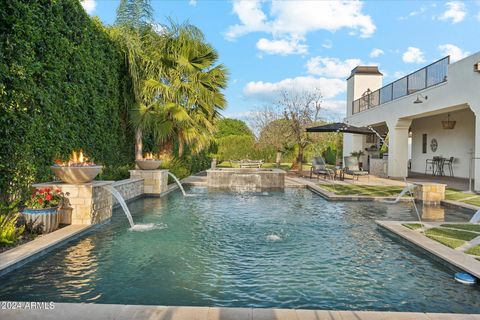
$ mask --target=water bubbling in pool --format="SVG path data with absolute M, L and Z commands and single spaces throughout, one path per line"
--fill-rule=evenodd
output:
M 129 227 L 129 231 L 143 232 L 147 231 L 156 230 L 160 230 L 168 228 L 168 225 L 163 223 L 156 224 L 154 223 L 149 223 L 145 224 L 137 224 L 130 228 Z
M 282 239 L 279 235 L 273 234 L 271 234 L 266 237 L 267 241 L 273 241 L 271 242 L 278 241 L 282 240 Z

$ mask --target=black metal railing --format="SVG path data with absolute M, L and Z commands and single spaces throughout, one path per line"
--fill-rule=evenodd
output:
M 402 78 L 395 81 L 375 91 L 366 93 L 360 98 L 352 102 L 352 114 L 354 114 L 370 109 L 382 104 L 416 92 L 443 82 L 447 82 L 447 74 L 450 57 L 447 56 Z

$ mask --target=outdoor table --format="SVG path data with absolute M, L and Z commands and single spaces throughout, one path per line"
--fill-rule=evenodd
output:
M 432 166 L 432 175 L 435 175 L 444 176 L 444 164 L 447 159 L 442 157 L 433 157 L 433 159 L 429 159 L 427 160 L 431 160 Z
M 334 173 L 334 180 L 336 179 L 340 180 L 344 180 L 344 171 L 342 167 L 341 166 L 337 166 L 336 168 L 335 166 Z

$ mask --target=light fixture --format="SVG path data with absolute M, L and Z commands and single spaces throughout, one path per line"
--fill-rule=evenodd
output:
M 451 115 L 447 114 L 447 121 L 442 121 L 441 120 L 443 129 L 447 130 L 454 129 L 456 122 L 457 121 L 451 120 L 450 121 L 450 116 Z
M 412 103 L 417 104 L 423 103 L 423 100 L 428 100 L 428 96 L 425 95 L 424 97 L 422 94 L 417 94 L 417 96 L 416 100 Z

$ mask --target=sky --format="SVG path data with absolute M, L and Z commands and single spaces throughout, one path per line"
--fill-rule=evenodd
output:
M 231 1 L 211 0 L 152 0 L 156 23 L 166 23 L 168 18 L 180 23 L 186 21 L 198 27 L 204 32 L 206 39 L 219 53 L 219 62 L 227 66 L 231 76 L 225 93 L 228 103 L 224 116 L 249 121 L 259 109 L 278 100 L 280 90 L 295 90 L 299 91 L 318 90 L 322 93 L 322 116 L 327 120 L 335 121 L 342 120 L 346 111 L 346 79 L 356 65 L 377 65 L 384 75 L 383 80 L 384 85 L 450 54 L 451 63 L 480 50 L 480 1 L 391 1 L 253 0 L 235 0 Z M 82 0 L 82 5 L 90 16 L 97 16 L 106 24 L 113 24 L 119 0 Z

